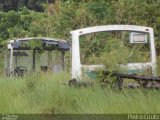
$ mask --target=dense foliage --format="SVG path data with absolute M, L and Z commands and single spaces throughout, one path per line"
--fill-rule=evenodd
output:
M 0 41 L 2 42 L 8 39 L 14 38 L 25 37 L 47 36 L 52 37 L 69 40 L 71 39 L 70 35 L 70 31 L 76 29 L 92 26 L 98 25 L 119 24 L 131 24 L 145 26 L 153 27 L 155 32 L 156 46 L 158 54 L 160 50 L 159 43 L 158 39 L 160 38 L 159 32 L 160 34 L 160 0 L 38 0 L 25 0 L 21 1 L 15 0 L 11 1 L 0 1 L 1 5 L 2 11 L 0 11 Z M 94 53 L 97 55 L 105 51 L 105 44 L 107 44 L 105 39 L 106 35 L 102 33 L 100 34 L 96 34 L 85 36 L 81 40 L 83 56 L 86 58 L 89 55 L 95 55 L 91 53 Z M 4 4 L 10 4 L 13 6 L 17 6 L 15 10 L 13 7 L 6 9 L 8 10 L 3 9 Z M 42 6 L 42 10 L 34 9 L 34 4 Z
M 160 42 L 158 41 L 160 38 L 160 0 L 0 0 L 0 44 L 2 44 L 9 39 L 28 37 L 38 37 L 38 36 L 59 38 L 62 39 L 71 40 L 70 31 L 73 30 L 86 27 L 99 25 L 120 24 L 130 24 L 153 27 L 154 29 L 156 42 L 157 54 L 159 57 L 160 49 Z M 110 88 L 102 89 L 96 84 L 92 87 L 83 87 L 81 88 L 69 87 L 65 85 L 66 81 L 70 79 L 70 74 L 62 73 L 58 74 L 46 73 L 35 73 L 31 75 L 30 74 L 23 77 L 15 78 L 17 77 L 3 77 L 3 72 L 0 71 L 1 76 L 0 77 L 0 113 L 26 114 L 51 114 L 49 113 L 58 114 L 110 114 L 123 114 L 130 113 L 134 114 L 151 113 L 158 113 L 160 110 L 159 97 L 159 91 L 155 90 L 142 89 L 132 90 L 123 90 L 120 92 L 113 92 Z M 124 64 L 134 57 L 137 60 L 142 57 L 147 58 L 147 56 L 141 55 L 141 51 L 149 50 L 147 45 L 143 47 L 139 46 L 137 47 L 121 44 L 123 41 L 116 41 L 129 34 L 123 33 L 121 37 L 118 33 L 115 38 L 113 34 L 95 33 L 97 34 L 91 34 L 80 37 L 81 41 L 81 54 L 82 62 L 96 62 L 99 63 L 105 61 L 106 67 L 110 67 L 111 70 L 117 68 L 117 60 L 120 64 Z M 139 56 L 131 56 L 132 51 L 140 53 Z M 0 59 L 0 68 L 3 68 L 3 63 Z M 130 55 L 131 59 L 126 59 Z M 1 53 L 0 58 L 3 58 Z M 110 39 L 110 41 L 106 40 Z
M 69 34 L 70 30 L 91 26 L 106 24 L 131 24 L 149 26 L 155 28 L 155 34 L 157 38 L 159 37 L 160 19 L 160 0 L 136 0 L 132 1 L 124 0 L 83 0 L 79 1 L 73 0 L 66 0 L 46 1 L 42 0 L 38 1 L 34 0 L 28 0 L 28 3 L 23 5 L 18 7 L 21 7 L 16 11 L 0 12 L 0 26 L 1 34 L 0 38 L 4 40 L 13 37 L 35 36 L 42 35 L 52 36 L 56 36 L 64 38 L 69 38 Z M 42 4 L 44 12 L 36 12 L 28 9 L 27 4 L 32 3 Z M 23 34 L 19 34 L 18 30 L 24 33 Z M 2 1 L 1 3 L 7 3 L 7 1 Z M 18 1 L 19 5 L 21 3 Z

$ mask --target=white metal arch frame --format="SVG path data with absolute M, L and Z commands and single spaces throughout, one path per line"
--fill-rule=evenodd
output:
M 80 49 L 79 40 L 79 36 L 82 35 L 90 33 L 98 32 L 109 31 L 130 31 L 141 32 L 148 33 L 149 34 L 150 52 L 151 61 L 146 63 L 131 63 L 127 64 L 128 69 L 129 68 L 138 69 L 143 69 L 143 68 L 148 66 L 152 67 L 152 72 L 156 70 L 156 55 L 154 39 L 154 33 L 152 28 L 150 27 L 141 26 L 129 25 L 102 25 L 104 26 L 99 26 L 91 27 L 75 30 L 70 32 L 72 36 L 72 78 L 77 78 L 77 79 L 81 77 L 81 67 L 83 67 L 83 65 L 81 65 L 80 56 Z M 96 67 L 96 66 L 97 65 L 93 66 Z

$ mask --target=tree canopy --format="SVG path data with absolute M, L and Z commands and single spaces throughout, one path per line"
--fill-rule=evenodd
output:
M 102 25 L 117 24 L 124 24 L 135 25 L 146 26 L 154 28 L 155 38 L 156 42 L 157 56 L 160 52 L 160 41 L 159 43 L 160 35 L 160 0 L 0 0 L 0 44 L 9 39 L 28 37 L 38 37 L 42 36 L 47 37 L 52 37 L 62 39 L 71 40 L 70 31 L 81 28 L 92 26 Z M 118 38 L 111 38 L 112 42 L 108 43 L 106 40 L 107 34 L 102 33 L 98 34 L 94 34 L 86 36 L 80 38 L 81 50 L 81 57 L 86 59 L 82 60 L 82 62 L 88 61 L 92 62 L 92 58 L 90 61 L 90 57 L 99 56 L 106 58 L 106 56 L 110 56 L 109 63 L 110 66 L 110 61 L 120 58 L 120 62 L 125 62 L 125 57 L 123 61 L 120 57 L 124 55 L 124 51 L 120 48 L 125 48 L 126 56 L 130 51 L 131 53 L 130 46 L 126 47 L 113 47 L 118 43 L 113 41 Z M 111 51 L 105 47 L 106 44 L 110 44 L 112 48 L 116 48 Z M 119 51 L 123 51 L 121 55 Z M 108 50 L 108 54 L 103 54 L 107 52 Z M 110 57 L 115 56 L 113 59 Z M 145 47 L 142 51 L 146 49 Z M 134 57 L 137 59 L 135 55 Z
M 51 36 L 56 34 L 56 36 L 67 37 L 69 36 L 69 31 L 75 29 L 91 26 L 106 24 L 131 24 L 149 26 L 154 28 L 156 37 L 159 37 L 160 19 L 160 0 L 136 0 L 132 1 L 124 0 L 79 0 L 81 1 L 73 0 L 17 0 L 0 0 L 0 7 L 1 8 L 0 15 L 0 25 L 1 35 L 0 39 L 6 39 L 10 37 L 18 37 L 21 35 L 16 33 L 17 30 L 25 32 L 25 35 L 33 35 L 31 36 L 44 35 Z M 41 6 L 41 9 L 36 9 L 35 6 L 37 5 Z
M 44 36 L 61 38 L 63 39 L 70 40 L 70 31 L 73 30 L 86 27 L 99 25 L 120 24 L 131 24 L 145 26 L 153 27 L 155 32 L 156 44 L 157 50 L 159 51 L 159 43 L 158 39 L 160 39 L 160 0 L 0 0 L 0 10 L 1 8 L 0 15 L 0 43 L 10 38 L 29 37 Z M 94 44 L 95 48 L 100 44 L 104 44 L 99 40 L 105 36 L 102 33 L 97 40 L 88 46 L 86 47 L 90 47 Z M 90 43 L 90 40 L 87 41 L 89 42 L 84 44 Z M 37 5 L 40 8 L 36 8 Z

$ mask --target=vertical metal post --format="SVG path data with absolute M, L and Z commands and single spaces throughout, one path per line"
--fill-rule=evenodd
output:
M 48 69 L 52 71 L 53 67 L 53 65 L 52 60 L 53 62 L 52 58 L 53 54 L 52 56 L 52 51 L 49 50 L 48 53 Z
M 63 51 L 61 51 L 61 62 L 63 71 L 65 71 L 65 56 L 64 58 L 65 52 Z
M 81 78 L 81 68 L 80 55 L 80 51 L 79 38 L 79 34 L 75 32 L 70 33 L 72 34 L 72 78 L 76 78 L 78 80 L 82 79 Z
M 157 70 L 156 69 L 157 65 L 156 56 L 155 43 L 154 38 L 154 34 L 153 29 L 150 29 L 150 33 L 149 31 L 150 35 L 150 50 L 151 48 L 150 52 L 151 56 L 152 68 L 152 74 L 155 75 L 157 74 Z
M 8 73 L 9 64 L 8 57 L 8 51 L 7 46 L 4 46 L 4 75 L 7 75 Z
M 16 68 L 18 63 L 17 57 L 19 56 L 15 56 L 15 62 L 16 66 L 15 64 Z
M 34 72 L 35 70 L 35 52 L 36 52 L 33 48 L 33 55 L 32 64 L 32 68 Z
M 13 46 L 11 44 L 10 53 L 10 66 L 9 67 L 11 71 L 13 68 Z

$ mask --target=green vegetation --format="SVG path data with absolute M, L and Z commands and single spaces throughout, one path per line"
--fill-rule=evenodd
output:
M 160 0 L 151 0 L 153 1 L 147 0 L 136 1 L 120 0 L 84 0 L 80 1 L 72 0 L 55 0 L 55 2 L 48 2 L 51 0 L 45 0 L 47 1 L 42 0 L 36 1 L 38 0 L 28 0 L 31 5 L 33 1 L 34 2 L 43 6 L 44 13 L 40 11 L 38 12 L 34 11 L 26 8 L 28 6 L 23 5 L 16 11 L 11 10 L 7 12 L 0 11 L 0 30 L 3 31 L 0 35 L 0 39 L 3 40 L 14 37 L 22 37 L 31 36 L 29 37 L 44 36 L 57 37 L 70 40 L 70 30 L 91 26 L 99 25 L 118 24 L 131 24 L 149 26 L 154 28 L 156 37 L 157 38 L 159 37 L 160 9 Z M 1 2 L 2 4 L 5 2 Z M 100 42 L 99 40 L 96 42 Z
M 2 45 L 9 39 L 28 37 L 50 37 L 62 39 L 71 40 L 70 31 L 73 30 L 86 27 L 99 25 L 120 24 L 129 24 L 153 27 L 155 32 L 156 47 L 158 60 L 158 68 L 160 68 L 160 55 L 159 57 L 160 47 L 159 37 L 160 31 L 160 0 L 52 0 L 21 0 L 16 4 L 11 0 L 2 0 L 2 2 L 0 1 L 0 44 Z M 159 113 L 160 109 L 159 99 L 160 99 L 158 90 L 141 89 L 127 90 L 125 89 L 119 92 L 113 90 L 109 88 L 105 88 L 103 89 L 97 85 L 90 87 L 77 88 L 62 84 L 64 82 L 70 79 L 70 75 L 66 73 L 53 74 L 49 73 L 35 73 L 32 75 L 27 75 L 22 78 L 13 77 L 9 78 L 3 76 L 3 70 L 0 70 L 1 74 L 0 79 L 0 113 L 68 113 Z M 98 63 L 103 62 L 109 70 L 118 69 L 116 65 L 117 63 L 124 64 L 132 59 L 144 61 L 148 59 L 148 54 L 144 55 L 138 51 L 146 52 L 149 48 L 147 45 L 143 47 L 139 46 L 137 47 L 121 44 L 127 35 L 123 33 L 121 37 L 118 33 L 105 34 L 107 33 L 96 33 L 81 37 L 81 52 L 82 62 L 87 63 Z M 0 68 L 3 68 L 3 57 L 0 57 Z M 128 56 L 132 55 L 132 52 L 139 56 L 131 56 L 129 59 Z M 37 45 L 34 43 L 29 43 L 33 46 Z M 115 40 L 123 39 L 116 43 Z M 1 52 L 0 56 L 3 56 Z
M 8 78 L 0 77 L 0 89 L 1 87 L 0 94 L 0 113 L 40 113 L 54 113 L 58 114 L 67 113 L 93 113 L 91 114 L 100 113 L 140 113 L 159 113 L 160 109 L 159 100 L 160 99 L 159 95 L 159 91 L 156 90 L 140 89 L 123 90 L 118 92 L 112 90 L 108 88 L 103 89 L 97 85 L 91 87 L 87 87 L 77 88 L 62 84 L 70 78 L 68 74 L 64 73 L 60 73 L 55 75 L 48 73 L 42 74 L 35 73 L 34 75 L 23 77 L 25 78 Z
M 153 1 L 147 0 L 134 1 L 122 0 L 77 0 L 79 1 L 73 0 L 22 0 L 20 3 L 16 0 L 7 1 L 9 0 L 0 2 L 2 5 L 12 5 L 11 9 L 8 9 L 8 12 L 0 11 L 0 31 L 2 31 L 0 34 L 0 44 L 9 39 L 27 37 L 35 37 L 39 36 L 52 37 L 61 39 L 65 39 L 69 41 L 71 40 L 70 31 L 73 30 L 86 27 L 99 25 L 120 24 L 131 24 L 145 26 L 154 27 L 155 35 L 157 52 L 159 52 L 159 46 L 160 42 L 158 40 L 160 31 L 159 27 L 160 23 L 160 0 L 151 0 Z M 86 59 L 87 57 L 96 56 L 101 53 L 106 52 L 106 48 L 104 45 L 108 44 L 108 39 L 109 35 L 105 33 L 95 34 L 88 35 L 82 38 L 81 43 L 81 50 L 85 52 L 80 53 Z M 38 11 L 34 9 L 34 5 L 39 5 L 44 9 Z M 117 35 L 118 34 L 111 34 L 110 38 Z M 83 61 L 88 61 L 87 59 Z
M 39 0 L 41 1 L 33 0 L 24 0 L 16 4 L 12 4 L 14 2 L 8 1 L 0 3 L 3 4 L 11 4 L 18 7 L 11 7 L 13 9 L 9 9 L 8 12 L 0 11 L 0 31 L 2 31 L 0 34 L 0 43 L 2 43 L 9 39 L 17 38 L 42 36 L 63 39 L 70 41 L 71 39 L 70 35 L 70 31 L 73 30 L 86 27 L 99 25 L 120 24 L 129 24 L 145 26 L 153 27 L 154 29 L 156 44 L 157 55 L 159 56 L 160 47 L 159 36 L 160 31 L 159 27 L 160 23 L 160 0 L 142 0 L 138 1 L 136 0 L 132 1 L 124 0 L 82 0 L 78 1 L 74 0 Z M 111 58 L 107 60 L 123 63 L 126 61 L 130 63 L 133 58 L 137 61 L 145 61 L 149 58 L 142 53 L 137 56 L 126 57 L 125 59 L 118 61 L 118 57 L 116 51 L 120 51 L 118 49 L 111 53 L 104 54 L 109 51 L 106 45 L 111 45 L 116 43 L 108 42 L 110 37 L 113 40 L 114 36 L 119 36 L 118 33 L 108 34 L 104 33 L 92 34 L 81 37 L 81 49 L 82 63 L 96 63 L 94 58 L 102 56 L 113 56 L 114 61 Z M 127 46 L 125 50 L 121 49 L 125 53 L 131 55 L 133 50 L 136 55 L 140 51 L 144 51 L 144 49 L 148 49 L 148 45 L 136 52 L 137 47 L 131 47 L 132 49 L 127 48 L 131 46 Z M 39 5 L 44 9 L 38 11 L 34 9 L 34 5 Z M 103 61 L 96 61 L 99 62 L 105 62 Z M 145 58 L 141 58 L 142 55 Z M 15 10 L 14 8 L 19 8 Z M 123 39 L 123 36 L 120 38 Z

